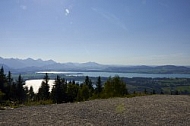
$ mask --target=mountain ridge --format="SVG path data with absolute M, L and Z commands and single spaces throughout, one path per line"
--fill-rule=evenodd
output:
M 0 57 L 0 64 L 1 66 L 5 66 L 5 68 L 11 70 L 11 71 L 22 72 L 30 72 L 47 70 L 68 71 L 80 71 L 99 72 L 112 72 L 131 73 L 137 73 L 156 74 L 190 74 L 190 68 L 185 66 L 166 65 L 158 66 L 154 66 L 138 65 L 134 66 L 120 65 L 103 65 L 95 62 L 77 63 L 68 62 L 66 63 L 59 63 L 52 60 L 47 60 L 37 59 L 37 60 L 30 58 L 25 59 L 11 58 L 4 58 Z

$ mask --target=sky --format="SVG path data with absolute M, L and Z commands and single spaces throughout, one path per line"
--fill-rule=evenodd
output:
M 53 60 L 60 63 L 73 62 L 81 63 L 88 62 L 96 62 L 102 64 L 131 65 L 190 65 L 190 0 L 0 0 L 0 57 L 7 58 L 17 58 L 24 59 L 28 58 L 48 60 L 52 59 Z

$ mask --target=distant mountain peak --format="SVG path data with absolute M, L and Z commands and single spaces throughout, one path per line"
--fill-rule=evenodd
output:
M 51 59 L 49 60 L 46 61 L 52 62 L 56 62 L 54 60 Z
M 169 65 L 155 66 L 148 66 L 144 65 L 134 66 L 127 66 L 107 65 L 103 65 L 92 61 L 84 63 L 74 63 L 70 62 L 66 63 L 59 63 L 52 60 L 45 60 L 39 59 L 35 60 L 31 58 L 24 59 L 12 58 L 4 58 L 0 57 L 0 62 L 1 66 L 5 66 L 7 68 L 14 69 L 17 71 L 21 71 L 25 72 L 29 71 L 48 70 L 54 70 L 73 71 L 98 71 L 115 72 L 119 72 L 138 73 L 157 73 L 161 74 L 176 73 L 183 73 L 190 74 L 190 68 L 182 66 Z
M 95 62 L 89 61 L 90 62 L 83 63 L 81 64 L 86 64 L 97 65 L 101 65 Z
M 31 58 L 24 59 L 14 58 L 1 58 L 0 61 L 1 64 L 5 64 L 11 68 L 17 69 L 29 67 L 41 67 L 46 65 L 50 65 L 51 64 L 56 63 L 56 62 L 52 60 L 44 61 L 40 59 L 36 60 L 35 60 Z
M 28 59 L 21 59 L 24 60 L 35 60 L 31 58 L 26 58 Z

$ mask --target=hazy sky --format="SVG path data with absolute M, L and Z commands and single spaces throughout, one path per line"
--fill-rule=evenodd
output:
M 190 0 L 0 0 L 0 57 L 9 58 L 19 58 L 24 59 L 29 57 L 36 59 L 40 58 L 44 60 L 52 59 L 58 62 L 85 62 L 92 61 L 104 64 L 142 65 L 163 65 L 167 64 L 180 65 L 190 65 Z

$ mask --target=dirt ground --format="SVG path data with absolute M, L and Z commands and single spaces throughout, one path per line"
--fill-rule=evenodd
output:
M 125 125 L 130 126 L 150 126 L 154 125 L 163 126 L 190 126 L 190 96 L 180 95 L 153 95 L 149 96 L 145 96 L 130 98 L 116 98 L 95 100 L 77 103 L 69 103 L 59 104 L 25 107 L 15 108 L 17 109 L 1 110 L 0 113 L 0 126 L 9 126 L 7 125 L 16 126 L 40 126 L 44 125 L 53 126 L 59 126 L 63 125 L 68 126 L 68 125 L 73 126 L 121 126 Z

